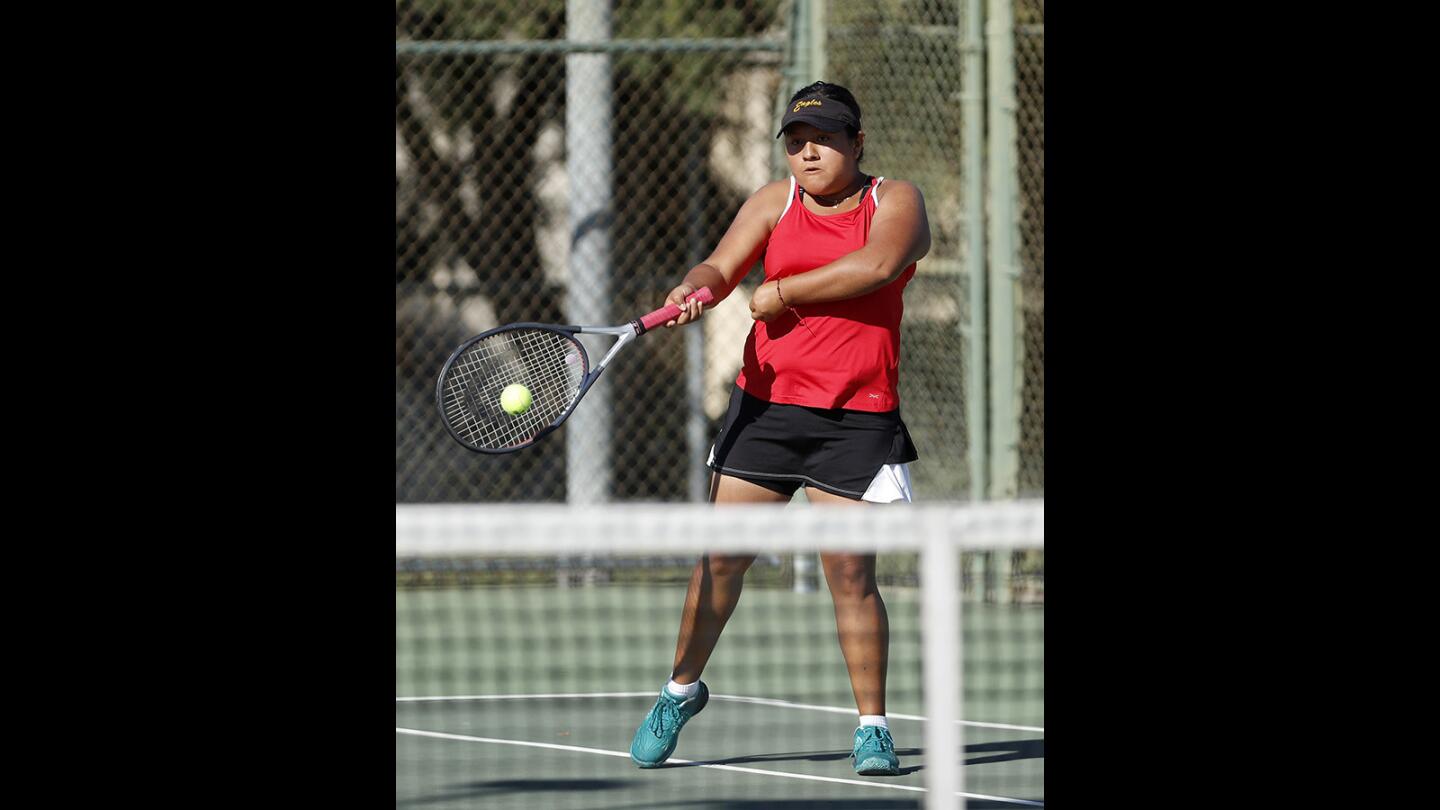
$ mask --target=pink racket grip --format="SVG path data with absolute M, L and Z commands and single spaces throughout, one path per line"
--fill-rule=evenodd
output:
M 668 321 L 677 318 L 681 313 L 681 308 L 674 305 L 669 305 L 639 318 L 639 323 L 642 327 L 641 332 L 647 331 Z M 702 287 L 701 289 L 687 297 L 687 301 L 698 301 L 704 304 L 709 304 L 713 299 L 713 295 L 708 287 Z

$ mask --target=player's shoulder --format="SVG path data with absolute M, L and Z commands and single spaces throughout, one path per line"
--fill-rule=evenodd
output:
M 788 199 L 792 181 L 789 177 L 785 179 L 768 182 L 751 195 L 750 199 L 767 206 L 777 204 L 783 206 Z
M 791 186 L 790 178 L 774 181 L 765 184 L 751 195 L 744 207 L 757 216 L 762 217 L 771 224 L 772 228 L 787 204 Z
M 923 195 L 918 186 L 909 181 L 889 177 L 885 177 L 875 191 L 877 203 L 894 195 L 898 195 L 914 200 L 923 202 Z

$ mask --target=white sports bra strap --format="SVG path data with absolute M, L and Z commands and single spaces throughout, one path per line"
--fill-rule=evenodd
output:
M 777 220 L 777 225 L 783 218 L 791 206 L 796 196 L 796 178 L 792 175 L 790 179 L 790 183 L 789 194 L 786 205 L 782 212 L 781 216 Z

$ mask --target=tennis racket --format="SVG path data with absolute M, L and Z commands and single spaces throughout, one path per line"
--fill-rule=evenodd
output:
M 570 326 L 530 323 L 507 324 L 468 339 L 450 355 L 440 373 L 436 389 L 437 404 L 448 433 L 469 450 L 494 454 L 513 452 L 529 446 L 561 426 L 616 354 L 635 338 L 681 314 L 680 307 L 669 305 L 620 326 Z M 619 338 L 593 371 L 585 347 L 574 337 L 578 334 L 604 334 Z M 529 409 L 515 415 L 501 407 L 501 392 L 514 383 L 526 386 L 532 399 Z M 702 288 L 685 299 L 707 304 L 714 299 L 709 288 Z

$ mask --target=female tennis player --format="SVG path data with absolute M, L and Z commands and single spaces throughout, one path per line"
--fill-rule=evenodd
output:
M 701 287 L 709 287 L 719 305 L 763 254 L 765 280 L 749 301 L 753 324 L 727 414 L 710 454 L 713 503 L 785 503 L 801 485 L 816 505 L 910 502 L 909 464 L 918 456 L 899 414 L 898 377 L 902 292 L 931 243 L 923 196 L 914 185 L 861 172 L 865 138 L 859 105 L 848 89 L 819 81 L 793 95 L 781 124 L 791 178 L 763 186 L 744 204 L 714 252 L 688 273 L 665 301 L 684 310 L 668 327 L 700 319 L 705 305 L 684 300 Z M 875 554 L 821 553 L 821 563 L 834 604 L 839 639 L 860 717 L 851 748 L 855 772 L 866 775 L 897 774 L 900 768 L 884 714 L 889 620 L 875 581 Z M 640 767 L 658 767 L 674 752 L 682 726 L 707 705 L 709 692 L 699 678 L 741 593 L 743 577 L 754 557 L 706 555 L 699 561 L 690 581 L 670 680 L 633 739 L 630 758 Z

